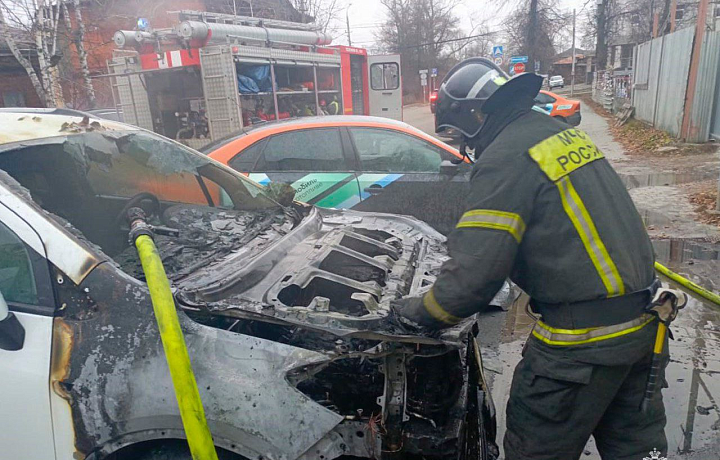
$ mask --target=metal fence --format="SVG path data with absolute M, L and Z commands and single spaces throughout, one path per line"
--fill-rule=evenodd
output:
M 680 136 L 684 111 L 694 33 L 694 28 L 687 28 L 638 45 L 634 84 L 634 95 L 635 117 L 669 133 L 676 137 Z M 690 142 L 704 142 L 708 140 L 715 98 L 718 69 L 718 56 L 720 52 L 720 32 L 707 31 L 704 37 L 694 101 L 690 121 L 691 130 L 690 135 L 686 140 Z

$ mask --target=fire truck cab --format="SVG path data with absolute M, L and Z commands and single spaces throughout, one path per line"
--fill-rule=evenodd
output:
M 178 24 L 172 29 L 115 32 L 114 40 L 117 48 L 108 66 L 113 83 L 113 95 L 118 111 L 122 111 L 125 122 L 148 129 L 198 148 L 253 124 L 287 118 L 328 114 L 371 115 L 402 120 L 402 84 L 399 55 L 368 56 L 366 49 L 346 46 L 331 46 L 331 38 L 313 25 L 204 12 L 180 11 Z

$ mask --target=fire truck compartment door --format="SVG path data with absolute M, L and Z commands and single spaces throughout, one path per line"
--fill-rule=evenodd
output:
M 369 86 L 369 114 L 372 116 L 380 116 L 398 120 L 402 120 L 402 85 L 401 76 L 400 55 L 383 55 L 381 56 L 368 56 Z

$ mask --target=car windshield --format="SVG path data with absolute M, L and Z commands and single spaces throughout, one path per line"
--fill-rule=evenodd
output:
M 156 239 L 164 259 L 189 257 L 206 262 L 220 253 L 229 252 L 248 241 L 241 240 L 246 230 L 284 221 L 284 209 L 266 194 L 263 188 L 194 151 L 179 144 L 145 131 L 109 131 L 80 133 L 7 145 L 0 148 L 0 167 L 29 190 L 33 200 L 49 212 L 72 225 L 72 229 L 132 272 L 137 268 L 134 249 L 128 247 L 127 226 L 124 215 L 130 206 L 141 206 L 150 217 L 151 223 L 190 231 L 181 231 L 180 238 L 160 237 Z M 214 243 L 211 249 L 203 250 L 210 242 Z

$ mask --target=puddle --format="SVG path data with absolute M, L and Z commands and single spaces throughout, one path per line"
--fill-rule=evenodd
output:
M 694 459 L 699 458 L 720 458 L 720 446 L 717 441 L 720 436 L 720 335 L 720 308 L 691 297 L 686 307 L 678 316 L 671 328 L 675 337 L 670 343 L 671 359 L 666 372 L 668 387 L 663 392 L 667 417 L 666 434 L 668 439 L 670 458 Z M 657 260 L 708 289 L 715 289 L 720 283 L 720 244 L 686 239 L 657 239 L 652 241 Z
M 673 265 L 688 261 L 698 260 L 702 261 L 707 260 L 720 260 L 720 244 L 716 244 L 686 239 L 655 239 L 652 242 L 657 258 L 661 262 L 668 263 Z
M 720 287 L 720 244 L 687 239 L 652 239 L 657 260 L 671 269 L 685 276 L 689 275 L 690 279 L 707 289 L 716 290 Z
M 655 211 L 645 210 L 637 209 L 646 227 L 657 227 L 670 226 L 673 221 L 669 218 L 663 214 Z
M 639 174 L 619 174 L 621 180 L 627 189 L 631 189 L 650 186 L 665 186 L 683 184 L 717 178 L 717 173 L 703 172 L 705 173 L 661 173 Z
M 671 360 L 666 372 L 666 377 L 669 387 L 663 391 L 667 416 L 666 434 L 669 442 L 669 452 L 680 454 L 682 458 L 690 458 L 692 453 L 705 450 L 714 445 L 720 435 L 720 408 L 717 403 L 720 399 L 720 311 L 692 298 L 687 306 L 681 313 L 671 327 L 676 340 L 670 342 Z M 706 458 L 720 458 L 720 451 L 715 446 Z

